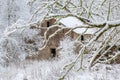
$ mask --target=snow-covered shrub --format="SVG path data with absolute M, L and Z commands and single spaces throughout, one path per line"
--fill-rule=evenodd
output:
M 24 54 L 24 51 L 20 49 L 20 46 L 19 43 L 15 39 L 8 37 L 3 38 L 0 40 L 0 52 L 2 53 L 0 55 L 1 55 L 1 58 L 3 58 L 1 60 L 2 63 L 10 63 L 10 62 L 17 62 L 23 59 L 25 54 Z M 21 53 L 21 52 L 23 52 Z M 23 54 L 22 53 L 23 53 Z M 22 55 L 21 55 L 22 54 Z
M 24 60 L 27 55 L 35 54 L 38 50 L 38 48 L 42 46 L 42 42 L 43 40 L 41 36 L 39 35 L 40 31 L 41 30 L 34 28 L 36 29 L 32 29 L 30 25 L 29 24 L 25 25 L 27 24 L 23 22 L 25 21 L 20 20 L 14 24 L 6 29 L 1 39 L 0 40 L 0 56 L 1 54 L 0 58 L 2 59 L 0 62 L 0 63 L 4 64 L 2 63 L 6 63 L 9 64 L 7 63 L 17 62 L 17 63 Z
M 73 44 L 75 43 L 74 39 L 73 41 L 72 38 L 68 36 L 67 36 L 61 40 L 60 43 L 58 50 L 59 48 L 60 50 L 60 58 L 67 58 L 73 55 L 74 54 L 75 56 L 75 51 L 73 50 L 77 47 Z

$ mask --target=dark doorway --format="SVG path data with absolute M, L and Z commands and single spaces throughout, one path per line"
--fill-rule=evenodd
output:
M 51 56 L 52 58 L 56 57 L 56 49 L 54 48 L 49 49 L 51 50 Z
M 47 22 L 47 27 L 49 27 L 50 26 L 50 22 L 48 20 Z
M 84 37 L 85 36 L 81 35 L 81 41 L 84 41 Z
M 120 47 L 118 47 L 118 51 L 120 51 Z

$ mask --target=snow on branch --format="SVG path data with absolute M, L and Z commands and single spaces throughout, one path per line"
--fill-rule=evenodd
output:
M 55 17 L 59 18 L 60 17 L 61 18 L 65 18 L 70 16 L 75 17 L 81 21 L 85 24 L 89 26 L 89 28 L 95 27 L 99 28 L 103 28 L 105 25 L 109 25 L 110 29 L 112 27 L 119 27 L 120 25 L 120 20 L 110 21 L 98 22 L 99 23 L 91 22 L 90 20 L 80 16 L 76 15 L 76 14 L 69 13 L 67 14 L 62 15 L 64 14 L 58 14 L 47 16 L 50 17 L 57 18 Z
M 65 29 L 65 27 L 61 26 L 60 25 L 58 26 L 58 25 L 53 25 L 53 26 L 51 26 L 50 28 L 47 29 L 47 31 L 45 32 L 45 34 L 44 34 L 44 41 L 43 41 L 43 46 L 41 48 L 39 48 L 39 50 L 43 50 L 47 45 L 51 38 L 52 39 L 54 36 L 56 36 L 56 34 L 59 34 L 59 32 L 61 32 L 62 30 Z M 56 27 L 58 27 L 58 29 L 55 32 L 51 34 L 49 36 L 48 35 L 49 33 L 48 32 L 49 32 L 49 30 L 50 30 Z M 48 37 L 47 36 L 48 36 Z

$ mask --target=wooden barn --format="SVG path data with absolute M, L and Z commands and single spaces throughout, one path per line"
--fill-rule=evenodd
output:
M 66 17 L 68 18 L 64 18 L 59 21 L 59 25 L 55 26 L 53 26 L 55 27 L 48 30 L 50 31 L 47 31 L 49 27 L 50 28 L 56 21 L 57 20 L 53 18 L 48 20 L 44 20 L 41 25 L 40 27 L 41 31 L 40 35 L 44 36 L 44 35 L 47 30 L 46 37 L 47 38 L 49 38 L 49 36 L 56 32 L 58 30 L 59 30 L 60 27 L 58 26 L 62 26 L 61 25 L 65 27 L 65 28 L 59 31 L 59 33 L 56 33 L 56 35 L 54 37 L 50 38 L 48 43 L 46 44 L 45 48 L 39 51 L 37 55 L 33 55 L 32 57 L 26 57 L 29 59 L 41 59 L 39 60 L 44 59 L 50 59 L 56 57 L 60 56 L 59 55 L 59 50 L 57 49 L 59 45 L 60 40 L 65 37 L 65 32 L 66 34 L 69 30 L 70 32 L 70 29 L 74 27 L 83 25 L 83 23 L 81 21 L 74 17 Z M 77 29 L 72 31 L 67 35 L 69 36 L 73 39 L 77 39 L 78 37 L 79 36 L 80 36 L 80 40 L 84 42 L 89 41 L 89 39 L 94 35 L 92 34 L 96 31 L 94 30 L 86 30 L 85 28 L 83 29 Z M 85 34 L 82 34 L 83 33 Z

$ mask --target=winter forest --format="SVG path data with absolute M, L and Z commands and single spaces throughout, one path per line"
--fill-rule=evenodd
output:
M 120 0 L 0 0 L 0 80 L 120 80 Z

